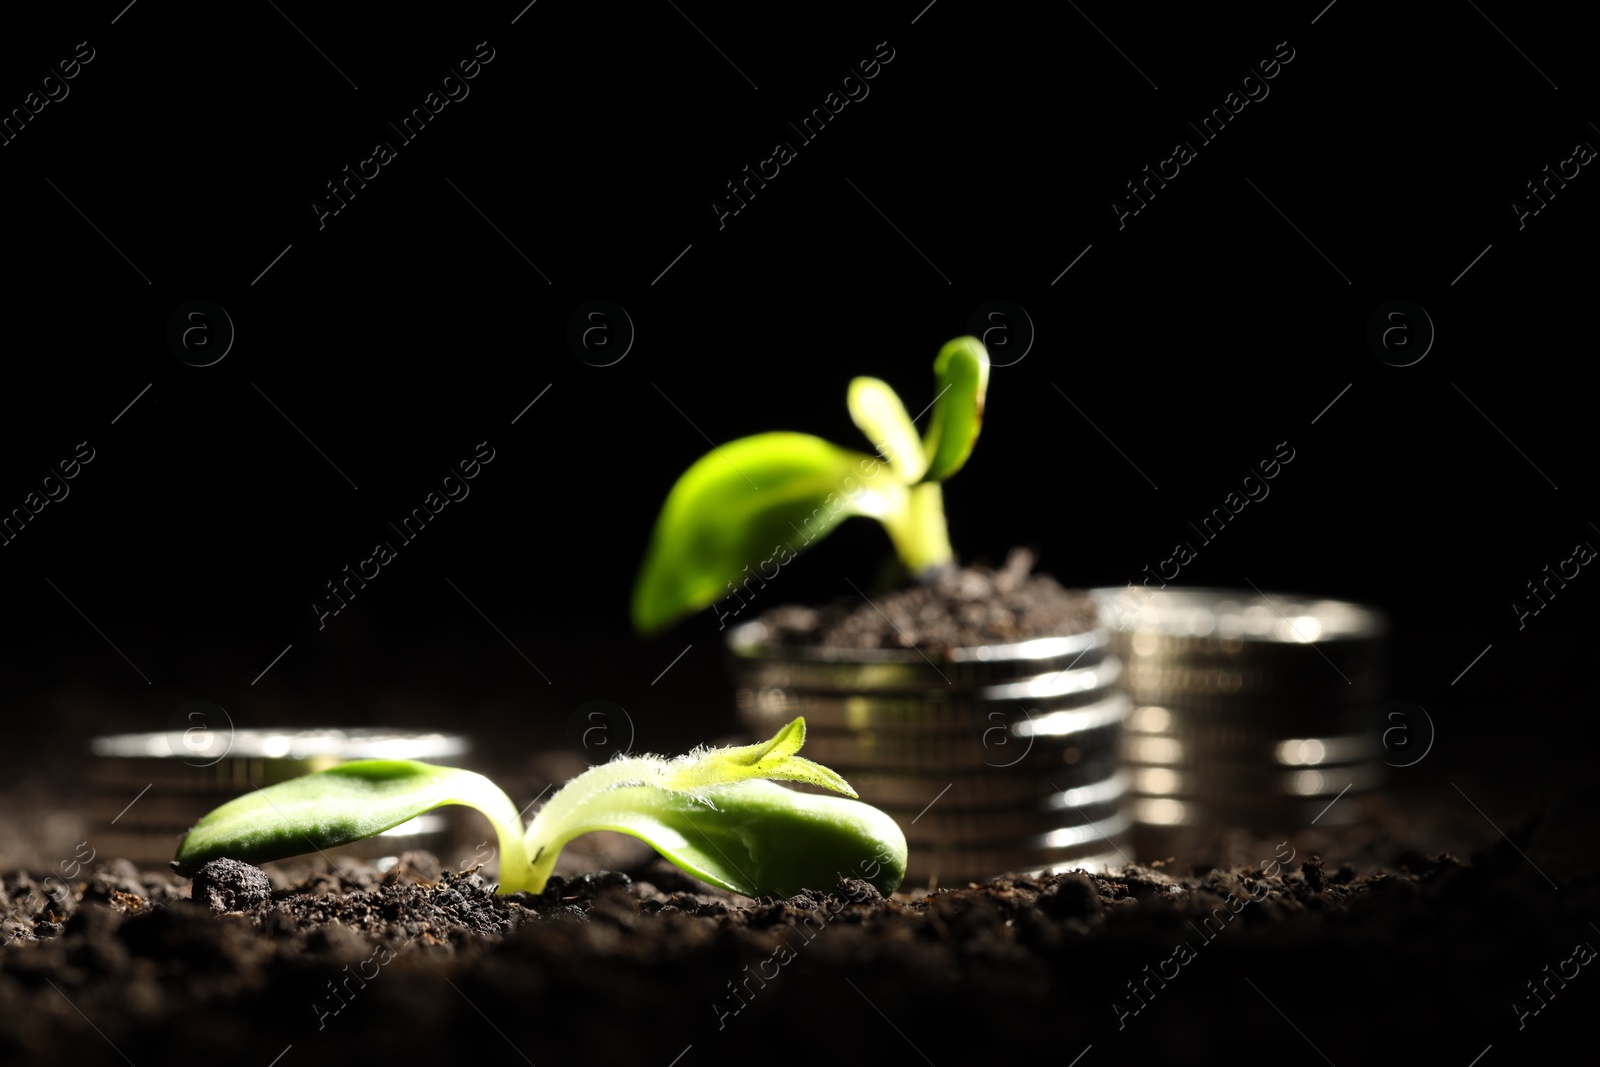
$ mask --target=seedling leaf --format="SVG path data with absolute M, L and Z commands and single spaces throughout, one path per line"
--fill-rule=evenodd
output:
M 898 887 L 904 875 L 906 852 L 904 835 L 891 817 L 870 805 L 845 798 L 802 793 L 760 780 L 746 780 L 720 788 L 709 806 L 692 795 L 648 786 L 623 787 L 604 793 L 604 806 L 564 824 L 563 839 L 596 830 L 618 831 L 641 839 L 682 870 L 724 889 L 750 896 L 791 896 L 803 889 L 831 890 L 840 877 L 864 878 L 886 894 Z
M 175 859 L 178 872 L 189 876 L 211 859 L 226 857 L 256 864 L 343 845 L 379 834 L 436 807 L 456 803 L 477 808 L 489 818 L 499 836 L 503 877 L 527 865 L 522 851 L 520 814 L 510 799 L 488 779 L 471 771 L 400 760 L 361 760 L 261 788 L 227 802 L 201 818 L 183 839 Z
M 762 778 L 799 780 L 855 794 L 838 774 L 796 755 L 805 740 L 804 720 L 797 718 L 761 744 L 695 752 L 672 760 L 654 756 L 625 757 L 588 769 L 555 793 L 523 833 L 519 811 L 505 793 L 477 773 L 411 761 L 361 760 L 260 789 L 222 805 L 201 819 L 182 841 L 174 867 L 191 877 L 208 861 L 225 856 L 254 864 L 334 847 L 378 834 L 444 803 L 472 806 L 488 817 L 499 839 L 501 893 L 543 891 L 564 844 L 583 833 L 606 829 L 638 836 L 683 870 L 724 888 L 749 895 L 791 895 L 803 888 L 829 889 L 840 876 L 862 877 L 887 894 L 900 884 L 905 869 L 906 840 L 891 816 L 857 800 L 794 792 Z
M 921 441 L 898 395 L 884 381 L 869 377 L 853 378 L 846 397 L 852 418 L 884 457 L 884 462 L 804 434 L 775 432 L 738 439 L 703 456 L 675 483 L 657 519 L 633 593 L 631 613 L 636 632 L 654 634 L 683 616 L 725 598 L 740 605 L 718 613 L 720 624 L 742 611 L 746 597 L 758 590 L 798 553 L 833 529 L 836 519 L 865 514 L 881 521 L 903 566 L 913 575 L 923 576 L 953 561 L 943 507 L 941 483 L 967 462 L 981 426 L 990 365 L 982 342 L 970 335 L 946 343 L 935 362 L 936 387 L 929 427 Z
M 882 465 L 872 457 L 806 434 L 777 432 L 738 439 L 713 450 L 690 467 L 671 490 L 656 523 L 633 594 L 632 619 L 638 632 L 649 634 L 725 596 L 758 589 L 804 547 L 831 532 L 840 520 L 857 515 L 884 516 L 902 507 L 907 487 L 893 477 L 872 475 Z
M 853 420 L 905 483 L 913 484 L 922 478 L 927 468 L 927 458 L 913 422 L 906 412 L 900 397 L 887 383 L 873 377 L 857 377 L 851 381 L 847 394 L 847 404 Z
M 944 481 L 962 467 L 973 449 L 981 428 L 989 370 L 989 360 L 984 346 L 976 337 L 967 336 L 954 339 L 943 346 L 934 364 L 936 383 L 939 390 L 924 443 L 925 452 L 929 458 L 924 481 Z
M 692 791 L 739 781 L 758 779 L 798 781 L 843 793 L 852 798 L 858 795 L 840 775 L 828 768 L 796 755 L 806 739 L 804 718 L 797 718 L 781 729 L 771 740 L 753 745 L 708 750 L 674 767 L 663 783 L 666 788 L 681 791 Z

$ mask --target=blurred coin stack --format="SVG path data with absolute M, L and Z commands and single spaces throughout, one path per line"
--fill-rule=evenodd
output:
M 325 769 L 347 760 L 375 758 L 455 761 L 469 750 L 464 737 L 427 733 L 402 733 L 379 729 L 240 730 L 218 725 L 224 712 L 212 704 L 208 727 L 96 737 L 90 743 L 92 755 L 89 843 L 101 859 L 125 858 L 142 865 L 164 865 L 173 859 L 182 837 L 198 819 L 220 805 L 254 789 Z M 450 820 L 444 809 L 427 813 L 372 838 L 330 852 L 371 858 L 420 848 L 438 853 L 449 841 Z
M 799 714 L 807 720 L 805 756 L 840 772 L 866 801 L 892 814 L 908 837 L 907 888 L 979 880 L 1010 872 L 1120 864 L 1130 824 L 1124 806 L 1128 778 L 1119 770 L 1119 739 L 1130 702 L 1116 686 L 1122 666 L 1105 631 L 962 649 L 928 658 L 915 649 L 849 650 L 775 645 L 759 620 L 730 630 L 741 720 L 750 733 L 764 739 Z
M 1378 611 L 1348 602 L 1242 591 L 1168 588 L 1156 591 L 1132 588 L 1093 590 L 1124 666 L 1122 684 L 1134 703 L 1124 736 L 1125 764 L 1131 776 L 1132 812 L 1141 843 L 1167 840 L 1147 827 L 1239 828 L 1269 832 L 1311 824 L 1338 825 L 1356 817 L 1355 803 L 1334 804 L 1379 786 L 1382 780 L 1381 752 L 1371 729 L 1373 709 L 1384 688 L 1386 620 Z

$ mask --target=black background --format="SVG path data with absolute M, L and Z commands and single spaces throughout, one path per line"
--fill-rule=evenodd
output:
M 706 610 L 648 642 L 628 628 L 628 597 L 655 514 L 675 478 L 714 442 L 785 428 L 864 448 L 843 401 L 851 376 L 885 377 L 915 412 L 933 398 L 932 358 L 987 300 L 1025 307 L 1037 338 L 998 344 L 982 440 L 944 497 L 961 558 L 997 562 L 1019 544 L 1071 587 L 1137 582 L 1284 441 L 1296 458 L 1180 575 L 1179 583 L 1341 597 L 1381 606 L 1393 620 L 1392 696 L 1425 709 L 1436 733 L 1427 758 L 1395 774 L 1396 797 L 1428 796 L 1495 843 L 1511 829 L 1541 874 L 1556 845 L 1518 833 L 1544 793 L 1593 780 L 1597 578 L 1587 566 L 1521 627 L 1512 600 L 1583 542 L 1600 546 L 1590 435 L 1595 182 L 1588 165 L 1520 228 L 1510 201 L 1581 141 L 1600 146 L 1591 41 L 1573 15 L 1488 2 L 1399 7 L 1355 0 L 1264 5 L 789 4 L 523 2 L 413 8 L 113 1 L 6 13 L 0 32 L 0 116 L 86 40 L 95 57 L 0 153 L 5 341 L 0 416 L 0 516 L 22 505 L 48 470 L 86 440 L 95 459 L 0 552 L 0 773 L 49 833 L 52 810 L 83 811 L 89 736 L 169 727 L 187 701 L 214 701 L 238 727 L 347 724 L 457 730 L 475 737 L 480 762 L 520 774 L 537 753 L 570 746 L 573 716 L 594 699 L 626 708 L 639 749 L 674 750 L 736 729 L 715 613 Z M 319 628 L 312 601 L 483 440 L 496 459 L 343 610 Z M 756 606 L 819 602 L 871 586 L 889 551 L 881 529 L 849 522 L 772 581 Z M 709 202 L 884 41 L 894 57 L 794 161 L 721 227 Z M 1294 1014 L 1342 1063 L 1390 1030 L 1448 1034 L 1451 1062 L 1510 1039 L 1500 1023 L 1362 1002 L 1350 986 L 1348 1032 Z M 341 212 L 318 223 L 310 204 L 482 41 L 495 57 Z M 1294 50 L 1268 88 L 1123 226 L 1110 204 L 1264 59 Z M 569 316 L 591 299 L 626 307 L 638 336 L 620 363 L 592 367 L 567 344 Z M 237 333 L 226 359 L 194 368 L 168 345 L 169 317 L 193 299 L 225 307 Z M 1438 333 L 1425 359 L 1397 368 L 1367 343 L 1369 317 L 1394 299 L 1424 307 Z M 1485 916 L 1485 944 L 1517 945 L 1550 891 Z M 1426 996 L 1425 962 L 1474 947 L 1416 947 L 1393 957 Z M 1519 957 L 1485 996 L 1513 995 L 1538 966 Z M 1340 951 L 1332 928 L 1298 963 L 1309 975 Z M 1267 1047 L 1300 1048 L 1257 1004 Z
M 1038 333 L 1024 359 L 993 371 L 983 440 L 945 492 L 953 542 L 962 558 L 996 561 L 1021 543 L 1068 586 L 1120 585 L 1140 577 L 1283 441 L 1296 458 L 1177 581 L 1336 596 L 1382 605 L 1395 623 L 1393 694 L 1428 709 L 1439 738 L 1421 773 L 1491 782 L 1509 797 L 1591 741 L 1594 582 L 1586 569 L 1521 630 L 1510 600 L 1597 532 L 1586 425 L 1595 197 L 1587 167 L 1520 230 L 1509 202 L 1523 184 L 1595 138 L 1588 43 L 1558 18 L 1455 4 L 1415 13 L 1363 2 L 1207 9 L 921 5 L 581 5 L 554 0 L 450 10 L 143 3 L 54 9 L 0 38 L 0 103 L 9 110 L 84 39 L 96 57 L 1 153 L 7 330 L 0 507 L 19 506 L 51 464 L 87 439 L 96 459 L 0 553 L 7 773 L 78 762 L 93 731 L 161 729 L 185 700 L 214 700 L 242 727 L 294 722 L 440 726 L 468 731 L 501 756 L 562 739 L 574 709 L 600 698 L 627 708 L 644 749 L 733 730 L 716 616 L 707 610 L 651 642 L 629 631 L 627 599 L 655 513 L 675 477 L 715 442 L 777 428 L 863 447 L 843 402 L 852 375 L 887 378 L 915 411 L 933 398 L 931 359 L 988 299 L 1024 306 Z M 481 440 L 497 458 L 397 561 L 320 630 L 311 601 Z M 720 229 L 709 201 L 885 40 L 895 56 L 817 139 Z M 1122 229 L 1109 203 L 1282 41 L 1295 58 Z M 322 229 L 310 203 L 483 40 L 494 60 Z M 823 601 L 872 580 L 889 548 L 880 529 L 859 521 L 785 568 L 762 604 Z M 168 316 L 195 298 L 225 306 L 238 334 L 225 360 L 196 369 L 167 346 Z M 589 366 L 566 343 L 568 316 L 592 298 L 626 307 L 638 339 L 617 365 Z M 1365 340 L 1373 309 L 1400 298 L 1426 308 L 1438 337 L 1421 363 L 1389 366 Z

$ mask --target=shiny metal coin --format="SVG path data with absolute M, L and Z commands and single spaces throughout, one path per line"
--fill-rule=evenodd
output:
M 1384 683 L 1383 673 L 1374 668 L 1358 668 L 1347 664 L 1345 670 L 1319 660 L 1302 662 L 1292 670 L 1269 671 L 1237 666 L 1183 666 L 1160 660 L 1143 660 L 1134 655 L 1125 662 L 1122 685 L 1138 703 L 1191 705 L 1208 698 L 1257 702 L 1284 702 L 1289 699 L 1302 699 L 1321 705 L 1369 702 L 1381 696 Z
M 1094 824 L 1066 827 L 1022 841 L 994 843 L 986 847 L 913 847 L 909 850 L 905 888 L 913 888 L 935 877 L 939 885 L 986 880 L 1006 873 L 1034 873 L 1053 870 L 1086 869 L 1096 873 L 1110 866 L 1131 862 L 1132 850 L 1129 832 L 1133 823 L 1125 814 Z
M 1276 831 L 1311 825 L 1326 827 L 1349 825 L 1359 820 L 1360 812 L 1356 802 L 1356 792 L 1340 796 L 1310 800 L 1268 802 L 1256 797 L 1227 803 L 1165 797 L 1135 797 L 1130 801 L 1129 810 L 1134 821 L 1142 827 L 1186 827 L 1201 828 L 1234 827 L 1253 830 Z
M 1311 767 L 1375 761 L 1382 751 L 1373 739 L 1363 734 L 1278 740 L 1237 734 L 1221 736 L 1187 735 L 1181 740 L 1170 736 L 1135 733 L 1123 736 L 1123 751 L 1131 766 L 1155 765 L 1186 769 L 1220 778 L 1251 767 L 1267 771 L 1283 767 Z
M 752 732 L 773 729 L 802 714 L 810 728 L 841 730 L 899 730 L 939 733 L 983 732 L 993 726 L 998 718 L 1032 716 L 1090 706 L 1113 692 L 1120 676 L 1121 662 L 1113 656 L 1092 667 L 1033 676 L 1023 680 L 969 689 L 951 688 L 947 691 L 839 694 L 790 688 L 741 688 L 735 700 L 743 718 L 752 724 Z
M 1013 769 L 955 773 L 942 775 L 862 769 L 848 774 L 848 781 L 861 797 L 876 806 L 917 812 L 936 800 L 941 804 L 948 801 L 966 810 L 1016 809 L 1025 811 L 1042 804 L 1049 805 L 1060 795 L 1077 796 L 1075 789 L 1098 789 L 1111 780 L 1119 792 L 1127 787 L 1128 779 L 1113 767 L 1109 774 L 1100 766 L 1067 765 L 1034 773 L 1016 773 Z M 823 792 L 808 786 L 796 785 L 806 792 Z
M 1241 764 L 1230 773 L 1218 773 L 1209 768 L 1199 770 L 1131 765 L 1130 793 L 1139 797 L 1167 797 L 1214 800 L 1243 803 L 1254 801 L 1270 803 L 1277 799 L 1332 795 L 1350 789 L 1360 792 L 1377 788 L 1385 779 L 1382 766 L 1371 761 L 1294 770 L 1268 769 L 1257 765 Z
M 1021 737 L 1008 724 L 998 723 L 991 737 L 905 735 L 876 731 L 853 734 L 807 733 L 807 756 L 848 776 L 856 769 L 913 772 L 934 778 L 947 773 L 980 773 L 986 768 L 996 771 L 1013 769 L 1018 773 L 1032 775 L 1062 767 L 1090 764 L 1103 768 L 1105 776 L 1113 773 L 1119 760 L 1120 715 L 1107 715 L 1100 725 L 1081 729 L 1067 736 Z
M 1138 655 L 1174 659 L 1193 657 L 1204 660 L 1249 654 L 1278 655 L 1280 651 L 1316 645 L 1323 652 L 1371 645 L 1388 634 L 1388 618 L 1376 609 L 1343 601 L 1275 593 L 1262 595 L 1251 591 L 1172 587 L 1155 590 L 1109 588 L 1090 590 L 1100 609 L 1101 624 L 1117 635 L 1136 634 L 1133 646 Z
M 1372 729 L 1373 713 L 1371 705 L 1357 704 L 1321 708 L 1287 700 L 1267 705 L 1228 704 L 1197 711 L 1188 706 L 1140 704 L 1132 709 L 1125 724 L 1127 731 L 1134 734 L 1198 739 L 1236 737 L 1257 738 L 1361 733 Z
M 1055 810 L 1045 808 L 968 810 L 945 806 L 943 801 L 924 811 L 890 808 L 883 809 L 897 821 L 911 846 L 966 847 L 988 847 L 999 841 L 1032 839 L 1058 830 L 1103 823 L 1121 816 L 1124 809 L 1124 794 L 1120 792 L 1103 800 Z
M 1333 801 L 1380 787 L 1385 776 L 1376 739 L 1370 735 L 1371 708 L 1383 692 L 1388 618 L 1376 610 L 1344 601 L 1231 590 L 1170 588 L 1156 591 L 1103 589 L 1092 591 L 1124 668 L 1120 683 L 1136 702 L 1126 722 L 1123 750 L 1131 775 L 1131 812 L 1141 826 L 1186 827 L 1331 825 L 1356 817 L 1357 805 Z
M 768 642 L 766 626 L 758 620 L 738 625 L 728 631 L 727 644 L 733 655 L 740 684 L 755 688 L 791 688 L 804 691 L 856 693 L 950 690 L 954 687 L 980 687 L 1095 665 L 1109 652 L 1110 636 L 1098 629 L 1075 635 L 951 650 L 949 656 L 919 649 L 837 649 L 776 645 Z

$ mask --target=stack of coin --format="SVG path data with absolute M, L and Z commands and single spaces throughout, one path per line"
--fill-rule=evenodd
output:
M 368 729 L 274 730 L 236 730 L 221 723 L 226 713 L 210 704 L 208 727 L 96 737 L 91 741 L 92 763 L 89 844 L 99 858 L 125 858 L 144 865 L 164 864 L 173 859 L 183 835 L 207 812 L 253 789 L 328 768 L 347 760 L 367 758 L 453 760 L 469 751 L 465 737 Z M 411 849 L 438 851 L 449 842 L 450 820 L 442 810 L 424 814 L 371 839 L 333 850 L 337 854 L 373 857 L 396 854 Z
M 1124 666 L 1122 684 L 1134 704 L 1124 737 L 1125 764 L 1131 776 L 1132 812 L 1143 842 L 1154 839 L 1143 827 L 1243 828 L 1268 832 L 1312 824 L 1333 825 L 1354 819 L 1356 804 L 1336 803 L 1377 787 L 1382 781 L 1381 753 L 1371 729 L 1374 702 L 1382 696 L 1386 619 L 1373 609 L 1346 602 L 1249 591 L 1132 587 L 1093 590 Z
M 753 736 L 767 737 L 797 715 L 807 719 L 805 756 L 839 771 L 866 801 L 894 815 L 909 841 L 906 887 L 984 879 L 1008 872 L 1101 867 L 1128 862 L 1121 853 L 1130 824 L 1124 805 L 1128 779 L 1119 767 L 1119 740 L 1130 702 L 1116 686 L 1122 667 L 1105 631 L 962 649 L 928 659 L 918 650 L 845 650 L 774 645 L 759 620 L 730 631 L 741 719 Z

